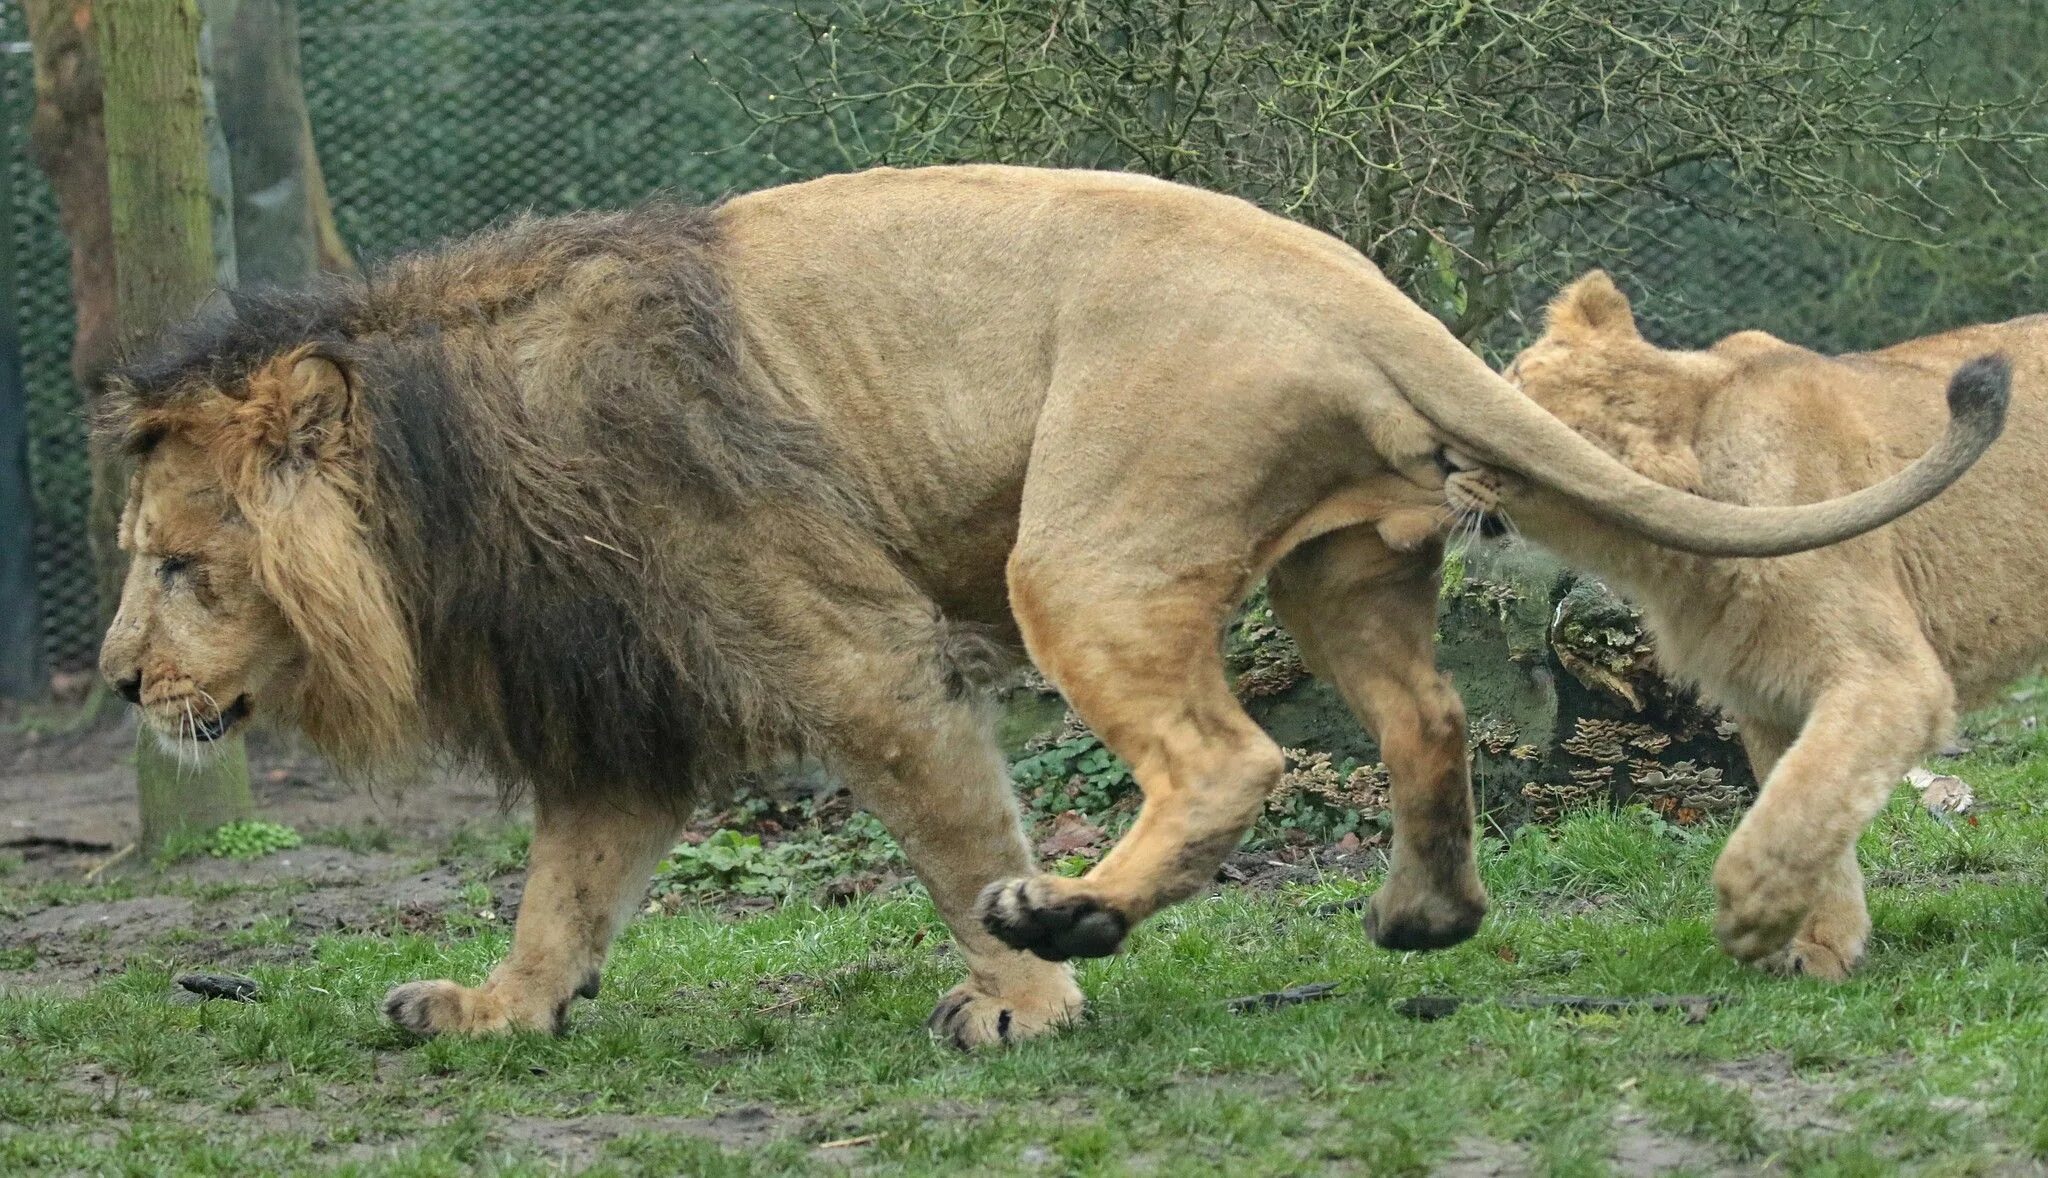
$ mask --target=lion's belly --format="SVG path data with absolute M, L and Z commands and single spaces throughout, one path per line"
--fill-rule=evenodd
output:
M 1021 479 L 961 512 L 948 512 L 943 520 L 928 520 L 917 542 L 897 557 L 913 580 L 934 600 L 949 618 L 995 628 L 1004 641 L 1018 641 L 1008 599 L 1005 568 L 1017 534 Z

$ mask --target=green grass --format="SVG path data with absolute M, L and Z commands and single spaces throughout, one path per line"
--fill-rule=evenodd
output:
M 1642 811 L 1581 817 L 1486 848 L 1495 912 L 1474 942 L 1440 954 L 1392 954 L 1372 947 L 1353 916 L 1315 916 L 1317 906 L 1368 892 L 1375 881 L 1343 879 L 1267 893 L 1232 888 L 1165 913 L 1139 930 L 1127 955 L 1081 967 L 1092 1016 L 1069 1035 L 973 1058 L 929 1042 L 920 1022 L 959 968 L 922 893 L 895 892 L 827 910 L 800 903 L 743 920 L 696 908 L 638 921 L 621 941 L 599 1002 L 579 1004 L 567 1037 L 413 1043 L 383 1024 L 376 1007 L 387 986 L 417 977 L 479 978 L 504 948 L 509 929 L 483 921 L 453 922 L 431 935 L 330 935 L 291 965 L 254 966 L 265 1001 L 181 1006 L 170 995 L 180 948 L 82 991 L 26 991 L 0 969 L 0 1172 L 207 1173 L 548 1173 L 587 1165 L 602 1173 L 778 1174 L 865 1169 L 893 1173 L 1426 1173 L 1462 1148 L 1498 1151 L 1539 1174 L 1638 1172 L 1643 1141 L 1680 1172 L 1943 1175 L 2034 1172 L 2048 1163 L 2048 922 L 2042 849 L 2048 842 L 2048 738 L 2007 709 L 1972 728 L 1998 739 L 1948 767 L 1976 786 L 1981 820 L 1944 828 L 1902 790 L 1862 842 L 1876 932 L 1866 968 L 1846 986 L 1771 979 L 1733 965 L 1712 946 L 1709 871 L 1726 829 L 1680 830 Z M 1475 1003 L 1434 1024 L 1402 1018 L 1395 1003 L 1418 993 L 1490 997 L 1530 994 L 1720 994 L 1729 999 L 1696 1025 L 1677 1013 L 1558 1014 Z M 1311 981 L 1339 981 L 1338 998 L 1259 1013 L 1230 1014 L 1225 999 Z M 511 859 L 519 839 L 500 835 L 457 848 L 494 869 Z M 276 946 L 294 934 L 268 919 L 237 932 L 233 945 Z M 137 893 L 125 883 L 65 893 L 68 901 Z

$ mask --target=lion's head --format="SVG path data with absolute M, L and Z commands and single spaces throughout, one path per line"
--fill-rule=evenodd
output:
M 1563 289 L 1549 305 L 1544 334 L 1512 360 L 1504 375 L 1541 406 L 1636 471 L 1666 485 L 1697 492 L 1701 472 L 1691 443 L 1701 406 L 1729 366 L 1712 354 L 1666 351 L 1642 338 L 1627 297 L 1604 271 L 1595 270 Z
M 157 736 L 176 749 L 201 750 L 253 717 L 299 724 L 324 748 L 346 761 L 371 761 L 398 752 L 413 739 L 414 661 L 388 579 L 365 536 L 351 380 L 342 363 L 304 346 L 246 365 L 158 373 L 136 370 L 111 378 L 109 431 L 137 462 L 117 538 L 130 559 L 118 611 L 101 648 L 101 671 L 118 692 L 138 705 Z

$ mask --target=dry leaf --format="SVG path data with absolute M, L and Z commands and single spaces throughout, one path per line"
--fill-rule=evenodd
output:
M 1958 777 L 1935 773 L 1924 768 L 1915 768 L 1907 773 L 1907 781 L 1919 792 L 1923 806 L 1936 818 L 1946 823 L 1952 816 L 1965 813 L 1974 803 L 1974 795 L 1969 785 Z
M 1068 855 L 1098 847 L 1105 834 L 1078 811 L 1069 810 L 1061 813 L 1053 821 L 1046 837 L 1038 844 L 1039 855 L 1047 857 Z

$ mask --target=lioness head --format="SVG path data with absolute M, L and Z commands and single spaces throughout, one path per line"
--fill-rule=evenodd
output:
M 118 611 L 102 644 L 100 670 L 116 691 L 140 706 L 151 730 L 176 750 L 201 750 L 253 717 L 298 723 L 324 747 L 346 759 L 372 758 L 405 741 L 413 674 L 412 658 L 388 579 L 364 536 L 351 380 L 340 363 L 302 346 L 234 373 L 204 362 L 113 377 L 109 428 L 137 462 L 117 538 L 130 559 Z
M 1698 491 L 1699 468 L 1690 442 L 1703 392 L 1711 387 L 1715 360 L 1703 354 L 1665 351 L 1640 335 L 1629 301 L 1605 272 L 1595 270 L 1563 289 L 1549 305 L 1544 333 L 1512 361 L 1503 375 L 1539 405 L 1635 470 L 1659 482 L 1688 491 Z
M 1700 478 L 1698 460 L 1690 442 L 1704 394 L 1712 388 L 1718 360 L 1706 354 L 1665 351 L 1645 340 L 1639 332 L 1628 300 L 1605 272 L 1595 270 L 1563 289 L 1549 305 L 1544 334 L 1512 360 L 1503 375 L 1545 410 L 1636 471 L 1667 486 L 1698 493 Z M 1537 511 L 1561 501 L 1510 472 L 1480 465 L 1452 451 L 1449 456 L 1445 496 L 1456 510 L 1491 521 L 1503 507 Z

